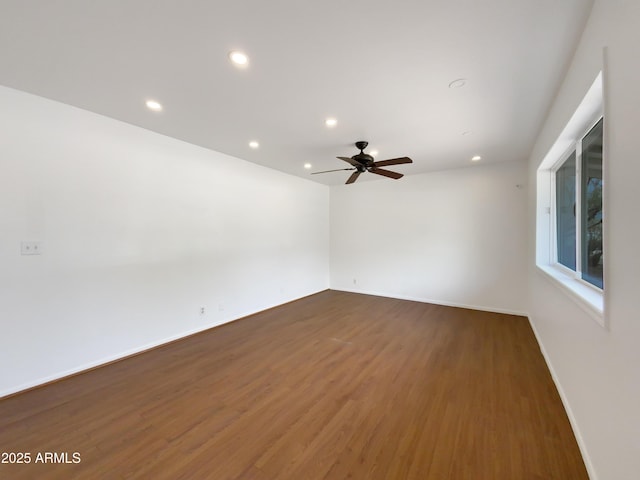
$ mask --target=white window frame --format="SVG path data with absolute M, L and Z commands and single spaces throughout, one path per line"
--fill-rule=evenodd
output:
M 604 116 L 604 108 L 602 82 L 602 73 L 600 73 L 580 104 L 577 110 L 541 163 L 537 171 L 536 260 L 537 270 L 573 300 L 601 326 L 607 328 L 605 313 L 605 291 L 582 279 L 581 264 L 581 199 L 582 140 Z M 555 181 L 555 174 L 574 151 L 576 152 L 576 272 L 557 262 L 556 186 Z M 603 213 L 605 209 L 606 196 L 604 192 L 606 188 L 605 170 L 604 166 L 606 155 L 603 151 Z M 606 270 L 606 244 L 603 248 L 604 265 Z M 606 118 L 605 120 L 605 138 L 606 136 Z
M 560 158 L 560 159 L 551 169 L 552 174 L 551 179 L 551 226 L 550 224 L 552 242 L 550 246 L 551 258 L 550 264 L 562 274 L 572 278 L 590 288 L 602 293 L 602 289 L 583 279 L 582 274 L 582 232 L 583 228 L 582 221 L 582 143 L 584 139 L 593 128 L 604 118 L 601 111 L 598 111 L 594 119 L 592 119 L 578 136 L 578 137 Z M 557 172 L 575 151 L 576 168 L 575 193 L 576 245 L 576 256 L 575 261 L 576 267 L 575 271 L 558 262 L 557 239 L 557 210 L 556 201 L 557 197 L 556 186 L 556 176 Z

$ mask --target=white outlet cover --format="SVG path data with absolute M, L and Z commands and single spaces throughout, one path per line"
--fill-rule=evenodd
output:
M 43 246 L 41 241 L 21 241 L 21 255 L 41 255 L 43 252 Z

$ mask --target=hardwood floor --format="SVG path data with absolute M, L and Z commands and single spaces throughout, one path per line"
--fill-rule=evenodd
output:
M 333 291 L 326 291 L 194 336 L 108 366 L 0 401 L 0 448 L 2 452 L 31 452 L 31 464 L 0 464 L 0 479 L 50 479 L 186 478 L 224 480 L 321 479 L 379 479 L 560 480 L 589 479 L 556 389 L 526 318 Z M 80 453 L 80 464 L 34 463 L 38 452 L 73 453 Z

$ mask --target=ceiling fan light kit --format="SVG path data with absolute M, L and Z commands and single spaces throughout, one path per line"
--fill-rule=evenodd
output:
M 368 141 L 359 141 L 354 144 L 361 152 L 351 157 L 336 157 L 348 163 L 353 167 L 349 168 L 336 169 L 318 172 L 314 172 L 311 174 L 317 174 L 348 170 L 355 170 L 345 183 L 350 184 L 356 181 L 361 173 L 368 172 L 394 179 L 398 179 L 404 176 L 402 174 L 378 167 L 397 165 L 402 164 L 413 163 L 409 157 L 403 157 L 380 161 L 374 161 L 374 157 L 368 154 L 364 153 L 364 149 L 368 146 Z

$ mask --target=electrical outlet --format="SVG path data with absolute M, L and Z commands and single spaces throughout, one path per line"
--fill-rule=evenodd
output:
M 38 241 L 21 241 L 21 255 L 41 255 L 43 250 L 42 242 Z
M 357 283 L 357 281 L 355 277 L 353 280 L 353 284 L 356 285 Z
M 204 315 L 205 313 L 205 307 L 203 306 L 201 307 L 200 308 L 200 315 Z

